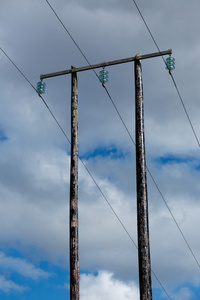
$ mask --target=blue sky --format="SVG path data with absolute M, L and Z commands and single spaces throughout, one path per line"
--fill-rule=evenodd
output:
M 69 203 L 70 145 L 37 94 L 0 50 L 0 196 L 0 298 L 4 300 L 39 299 L 69 299 Z M 79 229 L 80 251 L 80 300 L 97 300 L 118 299 L 122 300 L 139 299 L 138 272 L 137 237 L 135 161 L 135 147 L 107 95 L 92 71 L 78 73 L 79 125 L 79 154 L 109 202 L 128 231 L 134 242 L 130 239 L 80 161 L 79 166 Z M 199 183 L 200 167 L 200 150 L 177 93 L 161 57 L 142 61 L 143 74 L 147 165 L 159 189 L 158 190 L 148 173 L 149 216 L 152 269 L 167 292 L 169 298 L 152 275 L 154 300 L 194 300 L 200 298 L 200 243 L 199 239 L 200 189 Z M 88 65 L 85 60 L 55 16 L 46 1 L 0 0 L 0 35 L 1 47 L 35 87 L 42 74 Z M 147 54 L 157 50 L 132 0 L 90 0 L 60 1 L 50 0 L 51 4 L 91 64 L 134 56 L 139 52 Z M 199 96 L 199 75 L 200 63 L 198 59 L 200 46 L 198 30 L 200 26 L 199 14 L 200 4 L 195 0 L 191 3 L 181 0 L 164 2 L 153 0 L 149 3 L 142 0 L 138 5 L 161 50 L 172 49 L 177 64 L 173 74 L 198 138 L 200 138 L 199 117 L 200 113 Z M 131 135 L 135 140 L 134 76 L 133 63 L 105 68 L 109 73 L 109 81 L 106 86 Z M 70 113 L 71 79 L 69 75 L 45 80 L 46 88 L 44 98 L 67 135 L 70 139 Z M 161 196 L 163 196 L 196 258 L 194 259 Z

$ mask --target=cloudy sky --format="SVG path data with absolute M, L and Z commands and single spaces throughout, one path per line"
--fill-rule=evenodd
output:
M 6 53 L 35 87 L 42 74 L 88 65 L 85 60 L 45 0 L 0 0 L 0 58 L 0 229 L 0 298 L 9 300 L 30 299 L 69 299 L 69 203 L 70 145 L 36 92 L 9 60 Z M 199 118 L 200 112 L 199 97 L 200 42 L 199 35 L 200 21 L 199 17 L 200 5 L 198 0 L 141 1 L 137 3 L 161 51 L 172 49 L 177 63 L 173 75 L 196 134 L 196 140 L 176 89 L 161 57 L 142 61 L 144 92 L 147 165 L 154 179 L 148 175 L 150 238 L 152 269 L 159 281 L 152 275 L 153 296 L 154 300 L 194 300 L 200 298 L 200 241 L 199 237 L 200 217 L 199 181 L 200 169 L 200 148 L 197 141 L 200 137 Z M 80 295 L 82 300 L 139 299 L 138 276 L 135 159 L 135 147 L 107 94 L 92 71 L 78 73 L 79 113 L 79 154 L 131 237 L 132 241 L 79 160 L 79 228 L 80 250 Z M 49 0 L 52 6 L 91 64 L 134 56 L 140 51 L 143 55 L 158 51 L 133 1 L 123 0 Z M 133 62 L 107 68 L 109 75 L 108 90 L 119 112 L 131 135 L 135 140 L 134 75 Z M 71 75 L 45 79 L 46 85 L 45 100 L 70 140 L 70 117 Z

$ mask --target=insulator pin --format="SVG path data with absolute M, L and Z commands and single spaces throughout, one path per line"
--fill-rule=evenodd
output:
M 175 68 L 175 58 L 174 58 L 170 56 L 166 59 L 166 69 L 170 71 L 174 70 Z
M 37 88 L 36 89 L 39 95 L 40 95 L 45 93 L 45 88 L 46 84 L 42 81 L 39 81 L 37 84 Z
M 107 71 L 104 69 L 100 71 L 99 74 L 99 79 L 100 81 L 103 85 L 108 82 L 108 71 Z

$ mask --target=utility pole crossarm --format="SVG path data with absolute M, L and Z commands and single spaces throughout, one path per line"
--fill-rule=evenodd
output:
M 49 78 L 64 75 L 72 73 L 77 72 L 85 71 L 94 69 L 101 68 L 114 65 L 126 63 L 138 60 L 138 59 L 142 60 L 156 57 L 161 56 L 167 55 L 171 55 L 172 54 L 172 50 L 170 49 L 166 51 L 162 51 L 154 53 L 147 54 L 139 56 L 137 55 L 133 57 L 117 60 L 106 62 L 101 63 L 93 65 L 88 65 L 88 66 L 71 69 L 66 70 L 52 73 L 44 74 L 40 75 L 40 79 L 42 80 L 46 78 Z

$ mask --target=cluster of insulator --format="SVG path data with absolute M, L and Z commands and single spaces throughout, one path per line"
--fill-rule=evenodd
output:
M 170 71 L 174 70 L 175 68 L 175 59 L 173 57 L 169 56 L 166 60 L 166 69 Z
M 45 90 L 45 85 L 46 85 L 43 81 L 39 81 L 37 84 L 37 88 L 36 89 L 39 95 L 44 94 Z
M 100 71 L 99 74 L 99 79 L 102 84 L 105 85 L 106 82 L 107 84 L 108 80 L 108 71 L 107 71 L 104 69 Z

